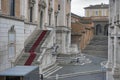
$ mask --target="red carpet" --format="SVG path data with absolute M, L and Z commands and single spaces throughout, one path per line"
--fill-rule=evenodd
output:
M 24 65 L 31 65 L 35 58 L 36 57 L 35 50 L 41 42 L 45 36 L 47 32 L 47 30 L 46 30 L 42 31 L 42 32 L 38 38 L 34 43 L 29 52 L 30 54 L 29 58 L 27 60 Z

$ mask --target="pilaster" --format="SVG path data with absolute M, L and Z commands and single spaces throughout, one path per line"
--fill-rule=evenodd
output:
M 0 1 L 0 15 L 2 11 L 1 6 L 2 6 L 1 3 L 2 5 L 1 0 Z
M 29 19 L 28 18 L 28 0 L 24 0 L 24 12 L 25 20 Z
M 24 12 L 25 10 L 24 11 L 25 5 L 25 4 L 24 0 L 20 0 L 20 15 L 23 20 L 25 16 Z M 28 0 L 26 0 L 26 1 L 27 1 Z
M 34 5 L 34 22 L 37 23 L 38 19 L 38 0 L 36 0 L 35 4 Z
M 65 12 L 66 8 L 65 10 L 65 4 L 66 0 L 59 0 L 60 4 L 59 2 L 60 6 L 60 11 L 58 17 L 59 15 L 59 26 L 66 26 L 66 10 Z

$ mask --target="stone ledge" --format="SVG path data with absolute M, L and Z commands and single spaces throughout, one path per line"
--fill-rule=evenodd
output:
M 20 21 L 25 21 L 23 19 L 13 16 L 6 15 L 2 14 L 0 14 L 0 17 L 3 18 L 15 20 Z

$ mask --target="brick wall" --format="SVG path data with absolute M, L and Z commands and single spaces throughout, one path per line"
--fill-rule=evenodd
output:
M 93 36 L 94 31 L 92 27 L 92 24 L 88 24 L 76 23 L 72 23 L 71 28 L 72 26 L 72 36 L 71 34 L 72 39 L 73 40 L 71 40 L 73 44 L 77 44 L 80 49 L 83 50 L 87 45 L 89 43 Z

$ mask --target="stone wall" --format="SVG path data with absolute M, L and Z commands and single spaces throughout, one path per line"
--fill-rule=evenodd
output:
M 0 19 L 0 58 L 1 56 L 0 61 L 1 61 L 0 64 L 0 70 L 3 70 L 7 68 L 11 67 L 11 60 L 14 60 L 15 57 L 20 54 L 24 47 L 24 22 L 21 20 L 17 20 L 12 18 L 8 18 L 7 16 L 7 18 L 3 16 L 1 16 Z M 8 38 L 8 32 L 13 25 L 16 33 L 15 34 L 15 43 L 14 44 L 15 48 L 15 52 L 14 57 L 10 58 L 9 57 L 9 51 L 8 53 L 9 48 L 8 48 L 10 44 L 9 45 Z

